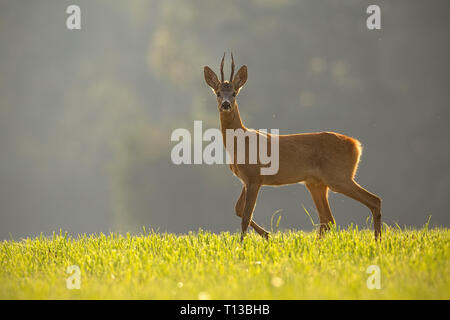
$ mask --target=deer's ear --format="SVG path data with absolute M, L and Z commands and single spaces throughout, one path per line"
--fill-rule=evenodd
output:
M 205 66 L 204 69 L 204 77 L 207 84 L 215 91 L 219 89 L 220 82 L 219 81 L 217 76 L 212 69 L 207 66 Z
M 238 90 L 246 83 L 248 75 L 247 72 L 247 66 L 245 65 L 243 65 L 239 70 L 233 80 L 233 85 L 236 90 Z

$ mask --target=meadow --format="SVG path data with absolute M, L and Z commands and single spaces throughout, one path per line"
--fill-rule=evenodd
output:
M 346 229 L 334 229 L 318 240 L 316 232 L 286 231 L 274 232 L 268 242 L 251 231 L 242 244 L 239 233 L 211 233 L 201 230 L 184 235 L 143 231 L 140 235 L 103 234 L 70 236 L 62 231 L 51 236 L 0 242 L 0 299 L 243 299 L 450 299 L 450 254 L 449 247 L 450 231 L 446 228 L 403 229 L 384 226 L 382 242 L 377 243 L 374 239 L 372 230 L 350 226 Z M 80 269 L 80 289 L 67 289 L 67 267 L 77 265 Z M 380 268 L 380 289 L 369 289 L 367 285 L 367 268 L 374 264 Z

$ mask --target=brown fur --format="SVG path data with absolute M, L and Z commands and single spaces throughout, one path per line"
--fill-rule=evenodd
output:
M 328 203 L 328 189 L 344 194 L 366 205 L 372 211 L 376 240 L 381 238 L 381 199 L 358 185 L 354 180 L 362 150 L 360 142 L 353 138 L 335 132 L 320 132 L 316 133 L 307 133 L 283 135 L 279 135 L 279 171 L 274 175 L 260 175 L 261 165 L 258 158 L 258 164 L 248 164 L 248 138 L 246 142 L 246 164 L 237 164 L 236 158 L 237 150 L 237 144 L 235 140 L 234 147 L 235 161 L 230 166 L 231 171 L 242 181 L 243 187 L 235 208 L 237 215 L 242 218 L 242 239 L 250 224 L 260 235 L 268 238 L 268 232 L 254 222 L 252 217 L 259 190 L 263 185 L 276 186 L 297 183 L 304 183 L 311 195 L 318 211 L 320 223 L 320 234 L 329 229 L 330 224 L 334 224 L 335 222 Z M 224 145 L 226 146 L 225 129 L 241 129 L 245 131 L 249 130 L 242 123 L 237 102 L 235 98 L 241 88 L 247 80 L 247 67 L 243 65 L 233 80 L 220 82 L 214 72 L 208 67 L 204 68 L 205 80 L 217 95 L 218 106 Z M 259 140 L 263 133 L 256 131 Z M 270 144 L 268 144 L 268 153 L 270 153 Z

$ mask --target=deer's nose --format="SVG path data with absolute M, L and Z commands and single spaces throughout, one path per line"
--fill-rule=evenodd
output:
M 222 104 L 222 109 L 230 109 L 231 107 L 230 102 L 226 101 L 225 100 Z

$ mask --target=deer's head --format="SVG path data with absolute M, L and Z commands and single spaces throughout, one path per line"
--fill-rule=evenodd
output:
M 236 98 L 241 88 L 247 80 L 247 66 L 242 66 L 239 70 L 234 78 L 233 77 L 235 65 L 233 56 L 231 53 L 232 62 L 231 69 L 231 73 L 230 80 L 224 80 L 224 74 L 223 70 L 224 64 L 225 52 L 221 62 L 220 74 L 221 72 L 221 80 L 220 82 L 217 76 L 212 69 L 207 66 L 204 67 L 204 74 L 205 80 L 208 85 L 213 91 L 217 97 L 218 106 L 219 112 L 228 112 L 233 111 L 236 105 Z

